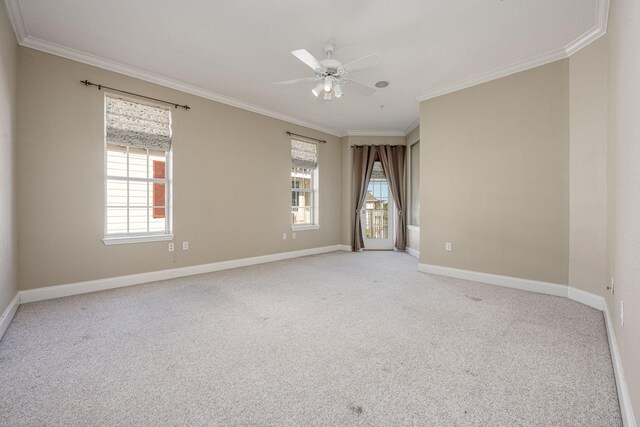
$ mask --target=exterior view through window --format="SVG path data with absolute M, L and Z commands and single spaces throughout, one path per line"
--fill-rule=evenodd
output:
M 368 239 L 389 239 L 389 188 L 387 180 L 380 162 L 375 162 L 365 201 L 365 237 Z

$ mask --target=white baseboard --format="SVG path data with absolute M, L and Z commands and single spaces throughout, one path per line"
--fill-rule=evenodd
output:
M 340 245 L 329 246 L 296 251 L 219 262 L 157 271 L 88 281 L 52 286 L 20 291 L 19 295 L 20 303 L 25 303 L 86 293 L 122 287 L 145 283 L 182 277 L 230 269 L 288 259 L 342 250 Z
M 488 284 L 512 288 L 551 295 L 567 297 L 567 286 L 565 285 L 499 275 L 479 272 L 439 266 L 427 264 L 418 264 L 418 271 L 433 274 L 451 277 Z
M 604 311 L 605 302 L 604 297 L 594 294 L 572 287 L 568 287 L 567 292 L 567 297 L 570 299 L 583 304 L 591 307 L 600 311 Z
M 484 273 L 419 263 L 418 270 L 422 272 L 457 278 L 489 284 L 566 297 L 570 299 L 586 305 L 598 310 L 603 311 L 613 366 L 617 390 L 623 421 L 624 427 L 637 427 L 625 378 L 621 359 L 609 311 L 604 297 L 564 285 L 558 284 Z
M 406 250 L 409 254 L 419 259 L 420 253 L 418 250 L 408 247 L 407 246 Z
M 19 294 L 16 294 L 10 302 L 0 317 L 0 341 L 12 320 L 20 304 Z
M 25 303 L 122 287 L 151 282 L 230 269 L 341 250 L 352 251 L 349 245 L 334 245 L 329 246 L 227 261 L 116 277 L 20 291 L 13 299 L 0 317 L 0 340 L 8 327 L 20 304 Z M 635 420 L 613 327 L 607 305 L 603 297 L 564 285 L 479 272 L 425 264 L 418 264 L 418 270 L 427 273 L 452 277 L 489 284 L 558 296 L 566 297 L 604 312 L 607 332 L 623 420 L 625 427 L 636 427 Z M 410 248 L 406 249 L 412 256 L 419 256 L 419 252 Z
M 621 359 L 609 310 L 608 305 L 604 302 L 603 310 L 611 355 L 616 383 L 617 393 L 624 427 L 635 427 L 637 426 L 625 377 Z

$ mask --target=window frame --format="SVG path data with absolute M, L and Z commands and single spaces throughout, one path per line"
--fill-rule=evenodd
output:
M 134 102 L 158 108 L 164 108 L 161 106 L 140 101 L 136 99 L 122 97 L 116 94 L 105 93 L 104 99 L 105 105 L 104 119 L 105 130 L 103 138 L 103 208 L 104 217 L 103 242 L 106 245 L 113 245 L 173 240 L 174 236 L 173 231 L 173 181 L 172 158 L 173 150 L 165 151 L 165 179 L 129 177 L 129 146 L 123 146 L 127 151 L 127 177 L 118 177 L 108 175 L 108 146 L 113 144 L 108 144 L 106 137 L 106 102 L 107 96 L 118 97 Z M 116 233 L 108 234 L 108 194 L 107 190 L 108 180 L 116 180 L 128 183 L 132 181 L 137 182 L 145 182 L 148 184 L 152 184 L 156 182 L 165 184 L 165 227 L 164 231 Z M 149 149 L 146 149 L 147 174 L 148 174 L 150 161 Z M 153 205 L 147 205 L 147 222 L 153 210 Z M 170 109 L 170 126 L 172 126 L 172 120 L 173 116 Z
M 319 215 L 319 162 L 319 144 L 315 141 L 309 141 L 298 138 L 290 138 L 290 145 L 293 140 L 316 145 L 316 157 L 317 159 L 316 168 L 311 171 L 311 190 L 303 190 L 302 192 L 311 192 L 311 223 L 305 224 L 290 224 L 292 231 L 316 230 L 320 228 Z M 297 168 L 293 166 L 293 161 L 290 162 L 289 187 L 289 191 L 290 195 L 294 191 L 300 192 L 301 189 L 293 189 L 292 180 L 294 172 Z M 294 206 L 290 199 L 289 214 L 292 219 L 291 210 Z

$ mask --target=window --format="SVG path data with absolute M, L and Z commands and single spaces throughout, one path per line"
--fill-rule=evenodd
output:
M 105 244 L 172 239 L 171 230 L 171 114 L 170 110 L 107 95 L 105 101 L 106 204 L 105 209 Z
M 410 195 L 409 205 L 410 209 L 409 214 L 409 225 L 418 226 L 420 225 L 420 152 L 420 143 L 419 141 L 410 146 L 409 157 L 410 155 L 410 181 L 409 185 Z
M 365 200 L 364 218 L 365 226 L 365 239 L 389 239 L 389 185 L 381 163 L 382 162 L 376 161 L 373 168 L 371 177 L 368 186 L 367 194 Z
M 291 224 L 293 229 L 318 228 L 318 187 L 317 147 L 316 143 L 292 139 L 291 144 Z

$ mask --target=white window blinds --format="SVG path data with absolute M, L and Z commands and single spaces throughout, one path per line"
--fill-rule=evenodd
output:
M 317 147 L 315 143 L 308 142 L 292 139 L 291 142 L 291 151 L 292 167 L 297 168 L 301 168 L 315 170 L 317 167 Z
M 171 147 L 171 119 L 169 110 L 106 95 L 106 142 L 113 145 L 135 147 L 153 150 L 170 151 Z

